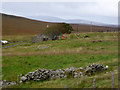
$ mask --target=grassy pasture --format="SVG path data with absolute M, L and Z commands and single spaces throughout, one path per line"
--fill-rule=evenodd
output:
M 21 74 L 25 74 L 31 71 L 33 71 L 39 68 L 52 69 L 61 69 L 69 67 L 84 67 L 93 63 L 103 64 L 104 65 L 108 65 L 109 69 L 108 70 L 104 72 L 98 73 L 97 74 L 92 76 L 79 78 L 75 79 L 71 78 L 54 80 L 50 80 L 38 82 L 30 81 L 25 83 L 12 86 L 10 88 L 14 87 L 15 88 L 47 88 L 45 87 L 52 88 L 63 88 L 66 86 L 73 88 L 91 88 L 92 86 L 92 82 L 94 77 L 96 77 L 96 87 L 99 88 L 110 88 L 111 86 L 111 70 L 114 74 L 114 87 L 118 87 L 118 38 L 118 34 L 114 32 L 104 33 L 93 32 L 89 32 L 87 33 L 81 33 L 77 36 L 73 33 L 68 35 L 67 34 L 68 38 L 64 40 L 48 41 L 37 43 L 33 43 L 7 48 L 2 49 L 2 53 L 3 55 L 2 60 L 3 80 L 12 81 L 16 81 L 17 79 L 17 75 Z M 23 35 L 19 36 L 3 36 L 3 38 L 10 41 L 15 40 L 21 41 L 24 37 L 25 39 L 24 43 L 25 42 L 30 42 L 32 35 L 26 36 Z M 48 48 L 42 49 L 37 49 L 38 47 L 42 47 L 45 46 L 49 46 Z M 101 40 L 104 42 L 99 42 L 93 43 L 92 41 L 94 40 Z M 84 38 L 82 37 L 86 35 L 90 36 L 88 37 L 90 38 Z

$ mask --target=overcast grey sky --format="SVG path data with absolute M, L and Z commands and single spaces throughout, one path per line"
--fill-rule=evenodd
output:
M 2 5 L 2 13 L 10 14 L 20 16 L 28 17 L 35 16 L 33 17 L 44 16 L 53 16 L 65 19 L 80 19 L 94 21 L 104 23 L 113 24 L 117 24 L 118 20 L 118 1 L 120 0 L 93 0 L 93 2 L 75 2 L 3 2 Z M 80 0 L 83 1 L 85 0 Z

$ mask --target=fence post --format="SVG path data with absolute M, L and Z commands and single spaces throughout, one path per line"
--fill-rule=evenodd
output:
M 65 90 L 68 90 L 68 86 L 67 85 L 63 88 L 65 88 Z
M 93 90 L 95 89 L 96 82 L 96 78 L 97 77 L 93 78 Z
M 112 90 L 113 90 L 114 84 L 114 76 L 112 71 L 111 73 L 111 78 L 112 78 L 111 82 L 111 86 Z
M 19 74 L 17 77 L 17 83 L 19 83 Z

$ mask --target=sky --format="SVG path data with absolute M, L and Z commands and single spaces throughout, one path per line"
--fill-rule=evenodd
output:
M 49 16 L 56 17 L 64 19 L 79 19 L 93 21 L 104 23 L 111 24 L 117 24 L 118 22 L 118 4 L 119 0 L 68 0 L 43 0 L 28 0 L 30 1 L 20 0 L 17 1 L 13 0 L 3 0 L 2 3 L 2 10 L 0 10 L 0 12 L 4 13 L 9 14 L 20 16 L 27 17 L 32 17 Z

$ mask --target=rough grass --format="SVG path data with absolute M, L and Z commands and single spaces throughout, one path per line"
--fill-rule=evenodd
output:
M 93 63 L 104 64 L 102 65 L 107 65 L 110 67 L 107 71 L 99 73 L 93 76 L 85 77 L 74 79 L 73 78 L 69 79 L 50 80 L 38 82 L 31 81 L 13 86 L 10 86 L 16 88 L 16 87 L 21 88 L 47 88 L 45 87 L 52 88 L 63 88 L 67 86 L 67 87 L 74 88 L 91 88 L 92 86 L 92 82 L 94 77 L 96 77 L 96 88 L 110 88 L 111 86 L 111 73 L 109 72 L 114 72 L 114 87 L 118 87 L 118 76 L 117 78 L 118 72 L 117 70 L 118 66 L 118 43 L 117 39 L 118 39 L 117 33 L 112 32 L 110 33 L 98 33 L 96 32 L 92 33 L 88 32 L 90 33 L 80 33 L 76 38 L 76 35 L 74 34 L 67 35 L 68 37 L 67 39 L 63 40 L 50 41 L 42 42 L 34 44 L 22 45 L 3 49 L 3 64 L 2 62 L 3 75 L 2 77 L 8 81 L 16 81 L 17 79 L 17 75 L 21 74 L 25 74 L 31 71 L 33 71 L 39 68 L 51 69 L 55 69 L 71 67 L 71 66 L 76 67 L 84 67 Z M 42 47 L 43 46 L 49 46 L 48 48 L 44 49 L 37 49 L 38 46 Z M 103 40 L 103 42 L 100 42 L 92 43 L 92 40 Z M 85 35 L 89 35 L 91 37 L 89 38 L 81 38 Z M 18 40 L 22 40 L 22 35 L 20 39 L 20 36 Z M 78 40 L 77 38 L 78 36 L 79 38 Z

